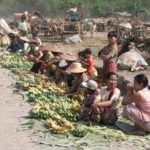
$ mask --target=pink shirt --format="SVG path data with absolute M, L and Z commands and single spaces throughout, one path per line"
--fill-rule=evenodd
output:
M 150 122 L 150 90 L 149 90 L 146 88 L 143 89 L 137 92 L 140 94 L 141 98 L 141 100 L 140 101 L 135 103 L 136 105 L 140 110 L 143 116 L 145 122 Z

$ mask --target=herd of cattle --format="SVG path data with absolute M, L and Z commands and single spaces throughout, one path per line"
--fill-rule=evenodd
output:
M 66 22 L 62 19 L 47 19 L 43 18 L 39 12 L 34 12 L 29 16 L 27 21 L 29 34 L 35 31 L 41 35 L 46 36 L 51 36 L 53 40 L 58 37 L 62 39 L 65 39 L 68 35 L 70 36 L 79 34 L 83 36 L 86 32 L 90 32 L 91 38 L 93 38 L 95 32 L 107 32 L 111 30 L 117 30 L 119 35 L 119 39 L 123 41 L 124 45 L 123 43 L 121 54 L 118 58 L 117 64 L 119 69 L 127 69 L 132 71 L 136 71 L 141 70 L 148 68 L 148 65 L 150 56 L 147 49 L 144 45 L 144 50 L 147 50 L 146 52 L 142 51 L 138 45 L 142 45 L 143 46 L 140 42 L 145 38 L 144 35 L 143 31 L 141 31 L 142 27 L 141 26 L 133 25 L 133 23 L 125 21 L 118 22 L 118 18 L 117 21 L 113 18 L 102 18 L 94 19 L 82 20 L 78 22 Z M 5 46 L 10 44 L 10 40 L 7 36 L 8 33 L 16 31 L 18 20 L 19 22 L 22 14 L 14 14 L 14 18 L 0 19 L 0 47 Z M 134 46 L 133 46 L 129 48 L 130 41 L 131 42 L 135 42 Z M 147 30 L 149 30 L 149 23 L 146 23 L 147 26 Z

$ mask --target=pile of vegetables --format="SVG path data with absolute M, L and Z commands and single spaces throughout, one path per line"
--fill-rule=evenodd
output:
M 10 69 L 17 75 L 19 80 L 16 83 L 16 87 L 21 91 L 26 91 L 27 93 L 28 101 L 34 103 L 34 105 L 31 111 L 30 110 L 30 114 L 32 118 L 41 119 L 45 120 L 45 124 L 53 131 L 56 133 L 64 133 L 69 132 L 74 130 L 74 125 L 70 122 L 75 122 L 80 120 L 80 116 L 79 116 L 78 112 L 81 106 L 78 101 L 74 98 L 75 99 L 66 98 L 68 97 L 63 97 L 64 93 L 68 91 L 69 89 L 65 83 L 63 81 L 59 86 L 59 87 L 55 84 L 54 79 L 51 82 L 49 79 L 46 75 L 38 74 L 28 71 L 31 68 L 32 64 L 30 64 L 27 60 L 23 58 L 18 54 L 14 55 L 3 55 L 2 59 L 0 63 L 3 67 Z
M 5 55 L 0 58 L 0 65 L 13 71 L 17 77 L 16 87 L 21 93 L 25 93 L 26 101 L 33 105 L 32 109 L 31 109 L 29 117 L 40 122 L 44 123 L 44 128 L 49 131 L 50 134 L 63 134 L 63 136 L 70 134 L 73 138 L 78 137 L 85 139 L 80 141 L 89 146 L 90 146 L 90 142 L 93 149 L 92 141 L 99 145 L 101 140 L 102 143 L 100 144 L 110 146 L 110 143 L 114 145 L 114 142 L 117 146 L 120 144 L 127 146 L 130 142 L 131 144 L 128 146 L 139 144 L 141 148 L 146 148 L 149 142 L 150 137 L 141 138 L 129 136 L 125 134 L 121 131 L 114 127 L 100 126 L 92 126 L 88 127 L 84 122 L 82 122 L 78 113 L 81 106 L 81 103 L 83 99 L 83 95 L 76 95 L 71 99 L 63 96 L 65 92 L 69 90 L 65 83 L 61 83 L 58 87 L 56 84 L 54 78 L 49 77 L 46 75 L 36 74 L 29 71 L 33 64 L 28 62 L 25 58 L 23 58 L 18 54 L 13 54 Z M 70 146 L 72 147 L 75 145 L 74 144 Z M 52 140 L 48 141 L 52 143 Z M 68 145 L 69 140 L 66 144 Z M 56 138 L 56 143 L 58 142 Z M 86 138 L 87 142 L 85 143 Z M 133 139 L 137 139 L 133 141 Z M 80 145 L 81 147 L 84 145 Z M 81 142 L 76 142 L 79 143 Z

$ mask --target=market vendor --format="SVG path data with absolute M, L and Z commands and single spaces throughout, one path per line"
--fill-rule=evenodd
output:
M 32 33 L 32 37 L 31 40 L 36 40 L 37 41 L 39 46 L 43 46 L 42 45 L 41 39 L 37 36 L 37 32 L 36 31 Z
M 18 37 L 16 37 L 18 36 L 13 33 L 9 33 L 8 36 L 9 37 L 11 42 L 8 48 L 6 49 L 9 50 L 12 52 L 17 52 L 25 47 L 24 46 L 24 45 L 22 40 Z
M 20 37 L 20 41 L 21 39 L 23 44 L 23 49 L 20 49 L 19 52 L 24 53 L 26 50 L 27 52 L 27 50 L 29 46 L 29 39 L 28 38 L 24 36 L 25 37 Z
M 37 50 L 38 52 L 39 47 L 38 42 L 36 40 L 33 40 L 29 41 L 29 46 L 28 47 L 24 52 L 24 56 L 27 56 L 29 61 L 34 61 L 34 56 L 38 55 Z
M 124 97 L 122 103 L 122 105 L 126 106 L 123 113 L 123 117 L 133 122 L 135 126 L 135 130 L 131 131 L 132 134 L 139 135 L 144 135 L 148 132 L 150 132 L 150 91 L 148 88 L 148 78 L 143 74 L 139 74 L 134 77 L 134 84 L 131 84 L 131 83 L 127 85 L 127 93 Z
M 52 53 L 54 57 L 54 58 L 50 60 L 47 64 L 47 68 L 48 72 L 52 74 L 53 75 L 55 75 L 55 72 L 58 65 L 60 61 L 60 56 L 62 53 L 62 52 L 56 45 L 52 45 L 54 46 L 51 46 L 50 50 Z
M 117 83 L 117 75 L 113 72 L 109 72 L 106 76 L 106 87 L 101 88 L 96 99 L 92 105 L 92 120 L 98 123 L 100 123 L 112 125 L 116 122 L 118 118 L 118 114 L 120 103 L 120 91 L 117 87 L 116 89 Z
M 74 76 L 74 80 L 72 84 L 73 84 L 72 87 L 72 88 L 69 92 L 65 94 L 65 96 L 70 97 L 71 97 L 78 94 L 78 90 L 80 86 L 83 81 L 83 75 L 85 71 L 86 73 L 86 69 L 82 67 L 82 65 L 80 63 L 76 62 L 74 62 L 71 67 L 68 71 L 70 73 Z
M 83 108 L 82 106 L 79 112 L 79 113 L 84 121 L 90 121 L 92 113 L 91 105 L 93 104 L 96 99 L 97 95 L 96 97 L 95 92 L 97 90 L 98 86 L 97 82 L 93 80 L 89 80 L 87 81 L 82 83 L 82 85 L 84 88 L 84 95 L 85 97 L 83 101 L 82 100 Z
M 48 45 L 43 45 L 39 47 L 39 48 L 35 53 L 35 55 L 33 59 L 34 63 L 33 67 L 31 69 L 32 72 L 38 73 L 39 70 L 39 68 L 42 74 L 44 70 L 47 66 L 47 65 L 49 62 L 50 61 L 54 58 L 54 56 L 50 50 L 51 47 Z
M 67 86 L 72 86 L 72 80 L 74 80 L 74 78 L 72 74 L 67 71 L 68 70 L 71 68 L 73 61 L 74 63 L 77 59 L 77 57 L 71 54 L 63 54 L 61 55 L 60 56 L 61 60 L 58 66 L 57 65 L 56 74 L 56 79 L 58 82 L 58 83 L 63 80 L 69 85 Z

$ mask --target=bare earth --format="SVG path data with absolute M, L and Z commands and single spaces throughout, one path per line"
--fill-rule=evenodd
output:
M 32 139 L 30 136 L 32 131 L 23 131 L 25 132 L 18 131 L 19 127 L 19 118 L 23 116 L 27 116 L 27 114 L 31 108 L 32 107 L 27 104 L 22 105 L 22 103 L 23 99 L 21 95 L 14 94 L 13 92 L 14 88 L 12 88 L 11 84 L 15 84 L 15 80 L 13 79 L 12 78 L 12 74 L 9 70 L 3 69 L 0 67 L 0 117 L 0 150 L 37 150 L 38 148 L 34 144 Z M 84 48 L 89 47 L 92 49 L 94 56 L 96 65 L 102 66 L 102 61 L 101 61 L 96 57 L 98 52 L 103 46 L 107 44 L 107 40 L 106 33 L 97 33 L 94 38 L 95 39 L 90 39 L 88 35 L 83 43 L 75 44 L 69 44 L 69 45 L 62 43 L 61 42 L 56 44 L 60 48 L 65 51 L 69 51 L 73 53 L 77 53 L 79 50 L 83 50 Z M 148 77 L 150 81 L 150 67 L 148 70 L 144 71 L 136 72 L 132 73 L 128 71 L 118 71 L 118 74 L 122 75 L 127 79 L 131 81 L 132 81 L 134 76 L 139 73 L 145 73 Z M 105 150 L 126 150 L 123 148 L 108 148 Z
M 27 105 L 22 105 L 22 101 L 23 99 L 21 95 L 13 94 L 13 89 L 11 85 L 15 83 L 15 80 L 11 77 L 12 75 L 9 70 L 4 69 L 0 68 L 0 150 L 38 150 L 32 142 L 32 140 L 29 136 L 31 131 L 23 132 L 18 131 L 19 127 L 19 118 L 22 116 L 26 116 L 28 111 L 30 110 L 30 106 L 26 104 Z

